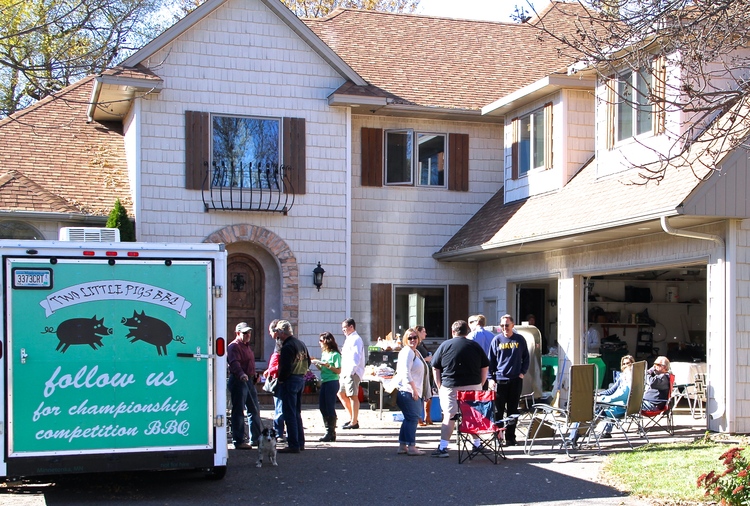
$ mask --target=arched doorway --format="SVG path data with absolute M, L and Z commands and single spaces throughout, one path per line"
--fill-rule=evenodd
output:
M 235 336 L 235 325 L 243 321 L 253 328 L 251 344 L 257 361 L 263 359 L 263 343 L 265 335 L 263 316 L 264 303 L 263 299 L 265 279 L 264 272 L 260 264 L 251 256 L 241 253 L 235 253 L 228 256 L 227 271 L 227 335 Z

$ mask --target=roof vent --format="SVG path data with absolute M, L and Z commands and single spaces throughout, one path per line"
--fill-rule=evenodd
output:
M 89 227 L 62 227 L 59 232 L 59 241 L 86 242 L 120 242 L 120 233 L 119 229 L 113 228 Z

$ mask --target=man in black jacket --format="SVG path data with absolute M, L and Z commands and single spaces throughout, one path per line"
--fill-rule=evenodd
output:
M 288 320 L 280 320 L 277 324 L 275 330 L 275 337 L 282 340 L 282 345 L 279 354 L 279 363 L 278 378 L 279 382 L 278 395 L 282 402 L 282 412 L 287 428 L 287 438 L 288 446 L 277 451 L 281 453 L 299 453 L 305 447 L 305 438 L 301 415 L 302 399 L 302 394 L 304 387 L 304 376 L 309 367 L 311 362 L 308 351 L 304 343 L 293 336 L 293 328 Z

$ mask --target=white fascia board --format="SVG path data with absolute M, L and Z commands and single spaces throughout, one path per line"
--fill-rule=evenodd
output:
M 328 104 L 332 106 L 373 106 L 382 107 L 387 105 L 387 99 L 384 97 L 378 97 L 366 96 L 352 95 L 333 93 L 328 98 Z
M 134 91 L 152 91 L 158 93 L 163 89 L 164 82 L 160 79 L 141 79 L 129 77 L 125 77 L 104 75 L 100 75 L 95 78 L 99 83 L 115 86 L 131 88 Z
M 191 12 L 121 63 L 125 67 L 133 67 L 142 62 L 172 42 L 183 33 L 203 19 L 227 1 L 225 0 L 208 0 Z
M 505 115 L 509 110 L 517 108 L 540 97 L 553 92 L 559 89 L 595 89 L 596 79 L 592 76 L 571 76 L 559 74 L 554 74 L 545 77 L 518 90 L 482 108 L 482 115 Z
M 344 78 L 353 82 L 358 85 L 364 85 L 369 84 L 362 78 L 349 66 L 287 7 L 278 0 L 259 0 L 265 5 L 284 22 L 304 41 Z M 228 0 L 209 0 L 176 23 L 141 49 L 121 63 L 126 67 L 132 67 L 142 62 L 172 42 L 183 33 L 203 19 Z

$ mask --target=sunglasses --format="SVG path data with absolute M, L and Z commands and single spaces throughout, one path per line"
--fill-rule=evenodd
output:
M 407 340 L 417 340 L 418 338 L 418 336 L 413 335 L 408 337 L 407 336 Z
M 510 324 L 500 324 L 499 326 L 503 328 L 510 327 Z

